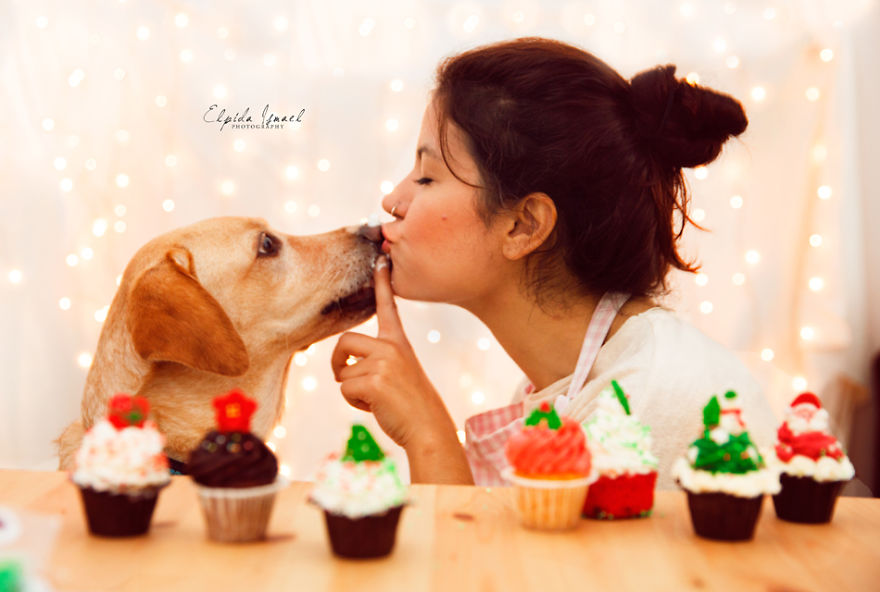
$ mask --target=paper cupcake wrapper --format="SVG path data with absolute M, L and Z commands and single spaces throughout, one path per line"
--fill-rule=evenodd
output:
M 222 488 L 197 486 L 208 537 L 213 540 L 221 542 L 246 542 L 264 539 L 277 492 L 290 484 L 285 478 L 279 475 L 273 483 L 261 486 L 245 488 Z
M 514 485 L 516 507 L 521 524 L 528 528 L 544 530 L 564 530 L 576 527 L 580 521 L 581 513 L 590 483 L 596 478 L 592 475 L 581 479 L 555 480 L 543 480 L 524 478 L 513 474 L 513 470 L 509 468 L 503 472 L 503 477 Z

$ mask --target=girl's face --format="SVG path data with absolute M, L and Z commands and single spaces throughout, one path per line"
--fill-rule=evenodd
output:
M 447 168 L 440 151 L 437 114 L 432 102 L 426 109 L 421 126 L 414 169 L 382 201 L 383 209 L 390 213 L 394 209 L 395 220 L 382 226 L 384 238 L 383 249 L 392 259 L 392 281 L 395 293 L 407 299 L 444 302 L 466 306 L 482 297 L 498 285 L 511 263 L 501 253 L 502 215 L 488 229 L 477 213 L 478 189 L 463 183 Z M 448 149 L 447 157 L 458 176 L 475 185 L 481 184 L 478 168 L 466 149 L 463 132 L 450 121 L 447 130 Z

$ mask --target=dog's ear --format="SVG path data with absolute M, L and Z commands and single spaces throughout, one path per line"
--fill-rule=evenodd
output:
M 249 366 L 247 350 L 240 336 L 222 307 L 204 288 L 196 278 L 191 253 L 185 249 L 177 247 L 170 250 L 160 263 L 145 271 L 137 281 L 130 295 L 128 325 L 137 353 L 147 360 L 176 362 L 192 368 L 228 376 L 242 375 Z

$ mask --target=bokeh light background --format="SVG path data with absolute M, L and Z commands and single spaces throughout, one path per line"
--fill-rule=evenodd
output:
M 132 254 L 154 235 L 205 218 L 221 215 L 261 216 L 280 231 L 309 235 L 362 221 L 380 212 L 379 201 L 411 168 L 420 121 L 437 62 L 446 56 L 491 41 L 527 35 L 549 36 L 577 44 L 605 59 L 627 77 L 656 64 L 676 63 L 682 76 L 740 97 L 750 118 L 749 130 L 714 164 L 688 172 L 696 220 L 711 232 L 686 231 L 683 249 L 704 263 L 700 275 L 676 275 L 666 302 L 715 339 L 737 351 L 759 379 L 779 412 L 795 392 L 808 388 L 825 395 L 838 417 L 847 417 L 868 381 L 868 357 L 880 347 L 877 312 L 871 310 L 869 294 L 877 287 L 880 245 L 872 233 L 878 207 L 876 157 L 869 154 L 878 131 L 877 98 L 878 9 L 871 0 L 621 2 L 610 0 L 561 2 L 311 1 L 243 3 L 239 2 L 106 0 L 90 2 L 8 0 L 0 4 L 0 138 L 0 230 L 0 370 L 0 467 L 55 468 L 52 441 L 77 414 L 85 375 L 118 278 Z M 400 302 L 401 314 L 413 344 L 460 427 L 467 416 L 507 402 L 521 375 L 485 328 L 466 313 L 446 305 Z M 287 388 L 287 413 L 271 438 L 290 476 L 308 478 L 326 452 L 342 447 L 351 419 L 371 420 L 345 403 L 329 370 L 333 337 L 295 356 Z M 301 123 L 278 129 L 223 129 L 202 119 L 212 103 L 232 114 L 247 108 L 257 121 L 264 104 L 280 115 L 303 113 Z M 375 333 L 375 320 L 358 329 Z

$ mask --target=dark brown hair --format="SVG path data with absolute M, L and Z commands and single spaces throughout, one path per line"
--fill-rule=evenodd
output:
M 528 260 L 530 284 L 539 295 L 550 287 L 566 288 L 565 276 L 578 278 L 579 288 L 597 294 L 615 290 L 640 296 L 663 291 L 670 266 L 692 272 L 699 268 L 679 255 L 676 246 L 686 224 L 688 199 L 682 168 L 709 163 L 718 156 L 726 139 L 744 132 L 748 122 L 740 103 L 731 97 L 675 78 L 675 66 L 666 65 L 639 73 L 630 82 L 592 54 L 562 42 L 539 38 L 524 38 L 483 46 L 449 58 L 439 64 L 434 99 L 440 122 L 441 151 L 448 167 L 447 123 L 451 121 L 464 131 L 469 150 L 482 175 L 480 212 L 486 222 L 534 191 L 548 194 L 557 208 L 557 225 L 548 242 Z M 559 274 L 560 262 L 568 268 L 570 274 Z M 680 215 L 680 225 L 675 223 L 676 210 Z

